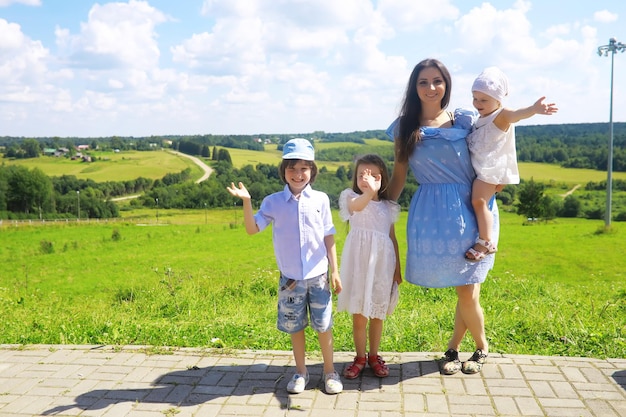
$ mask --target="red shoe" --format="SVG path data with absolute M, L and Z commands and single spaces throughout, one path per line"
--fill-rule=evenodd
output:
M 368 356 L 368 363 L 371 368 L 376 376 L 380 378 L 387 377 L 389 374 L 389 368 L 385 364 L 385 362 L 379 354 L 374 356 Z
M 366 364 L 366 357 L 361 357 L 355 356 L 353 363 L 344 370 L 343 375 L 346 379 L 354 379 L 358 378 L 364 368 Z

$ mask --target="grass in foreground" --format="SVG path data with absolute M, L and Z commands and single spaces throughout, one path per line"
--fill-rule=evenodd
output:
M 275 329 L 277 275 L 269 231 L 248 237 L 241 226 L 241 213 L 235 210 L 199 212 L 161 217 L 159 226 L 153 221 L 104 223 L 85 225 L 1 227 L 0 261 L 4 267 L 0 276 L 0 305 L 4 317 L 0 332 L 1 343 L 33 344 L 38 343 L 176 346 L 290 350 L 289 337 Z M 520 217 L 502 212 L 502 233 L 496 266 L 483 286 L 482 299 L 492 352 L 599 357 L 626 357 L 626 296 L 625 267 L 620 232 L 596 234 L 600 223 L 577 219 L 546 224 L 524 225 Z M 453 289 L 428 290 L 406 283 L 401 286 L 401 298 L 396 312 L 386 321 L 382 351 L 443 351 L 451 333 L 455 298 Z M 351 321 L 348 313 L 335 313 L 336 351 L 352 351 Z M 340 252 L 347 228 L 336 219 L 338 248 Z M 405 213 L 397 228 L 404 253 Z M 319 350 L 315 336 L 308 337 L 308 350 Z M 461 349 L 470 351 L 474 349 L 468 336 Z

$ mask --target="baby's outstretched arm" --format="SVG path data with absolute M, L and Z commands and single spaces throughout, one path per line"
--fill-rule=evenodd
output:
M 558 110 L 555 103 L 544 103 L 545 97 L 542 97 L 536 101 L 532 106 L 535 115 L 536 114 L 551 115 L 557 112 Z
M 551 115 L 557 112 L 558 109 L 554 103 L 544 103 L 545 96 L 538 99 L 533 105 L 515 110 L 505 108 L 496 118 L 494 122 L 501 130 L 506 131 L 511 124 L 519 122 L 521 120 L 529 118 L 537 114 L 547 115 Z
M 231 195 L 241 198 L 243 203 L 244 221 L 247 233 L 251 235 L 259 232 L 258 226 L 256 224 L 254 217 L 250 194 L 242 182 L 239 182 L 239 188 L 236 187 L 234 183 L 231 183 L 231 187 L 227 187 L 227 189 Z

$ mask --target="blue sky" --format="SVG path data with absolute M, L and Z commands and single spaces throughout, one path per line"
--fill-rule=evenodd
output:
M 59 137 L 143 136 L 177 134 L 234 134 L 336 132 L 383 129 L 395 118 L 411 69 L 424 57 L 440 58 L 453 74 L 452 108 L 471 107 L 471 82 L 485 66 L 498 65 L 509 77 L 510 93 L 504 104 L 512 108 L 527 106 L 543 95 L 560 107 L 555 116 L 535 116 L 519 124 L 608 122 L 611 57 L 598 57 L 596 47 L 607 44 L 612 36 L 626 44 L 626 1 L 620 0 L 601 1 L 521 0 L 514 1 L 428 0 L 140 0 L 93 2 L 89 0 L 0 0 L 0 136 Z M 626 53 L 615 55 L 613 121 L 626 122 Z

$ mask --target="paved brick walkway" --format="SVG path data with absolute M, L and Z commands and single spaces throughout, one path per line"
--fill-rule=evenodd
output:
M 392 374 L 383 380 L 374 377 L 369 368 L 358 380 L 344 382 L 344 392 L 335 396 L 323 393 L 321 359 L 312 355 L 308 360 L 311 381 L 303 394 L 287 395 L 285 388 L 294 368 L 290 352 L 262 351 L 236 351 L 225 353 L 195 349 L 183 349 L 148 353 L 140 347 L 82 346 L 30 346 L 22 349 L 0 345 L 0 417 L 42 416 L 178 417 L 195 416 L 313 417 L 344 416 L 356 417 L 481 416 L 626 416 L 626 359 L 594 359 L 491 354 L 482 374 L 443 376 L 439 373 L 437 359 L 441 354 L 420 353 L 384 354 Z M 339 371 L 352 360 L 351 353 L 337 353 L 335 359 Z M 471 353 L 461 353 L 461 360 L 469 357 Z

